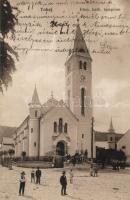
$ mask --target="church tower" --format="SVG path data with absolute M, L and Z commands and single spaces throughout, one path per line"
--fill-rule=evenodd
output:
M 79 119 L 78 144 L 78 150 L 86 150 L 88 151 L 88 155 L 90 158 L 91 152 L 91 130 L 92 108 L 92 71 L 91 67 L 92 59 L 91 57 L 85 41 L 82 34 L 79 23 L 78 23 L 76 27 L 74 42 L 72 49 L 73 48 L 69 53 L 67 60 L 65 64 L 65 75 L 66 85 L 65 89 L 66 97 L 66 103 L 75 116 Z
M 29 105 L 29 112 L 30 116 L 29 125 L 29 156 L 32 157 L 39 157 L 40 143 L 40 122 L 41 110 L 41 106 L 38 95 L 37 91 L 36 86 L 35 87 L 31 103 Z
M 110 124 L 108 132 L 108 137 L 107 135 L 108 139 L 108 142 L 110 150 L 111 149 L 116 149 L 117 148 L 116 139 L 115 129 L 114 129 L 112 117 L 110 123 Z

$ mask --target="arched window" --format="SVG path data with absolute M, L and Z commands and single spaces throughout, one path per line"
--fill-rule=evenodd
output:
M 82 134 L 82 140 L 84 138 L 84 134 Z
M 82 61 L 79 61 L 79 68 L 82 69 Z
M 35 114 L 35 116 L 36 118 L 38 113 L 36 109 Z
M 59 132 L 61 133 L 63 129 L 63 119 L 61 117 L 59 120 Z
M 81 91 L 81 114 L 84 115 L 85 115 L 85 88 L 82 88 Z
M 54 122 L 54 133 L 57 133 L 57 122 Z
M 87 68 L 87 64 L 88 63 L 84 62 L 84 70 L 88 69 Z
M 64 125 L 64 133 L 67 133 L 68 132 L 67 128 L 68 130 L 68 124 L 66 122 Z

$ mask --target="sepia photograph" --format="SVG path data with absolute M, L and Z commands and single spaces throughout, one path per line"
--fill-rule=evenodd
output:
M 94 0 L 0 0 L 0 175 L 0 200 L 17 200 L 21 199 L 42 200 L 70 200 L 130 200 L 130 190 L 129 186 L 130 182 L 130 0 Z

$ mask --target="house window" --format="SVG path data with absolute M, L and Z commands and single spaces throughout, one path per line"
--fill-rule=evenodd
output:
M 111 136 L 110 139 L 111 143 L 113 140 L 113 138 Z
M 85 88 L 82 88 L 81 91 L 81 114 L 84 115 L 85 115 Z
M 126 149 L 126 146 L 122 146 L 122 149 Z
M 31 128 L 31 133 L 33 133 L 33 128 Z
M 63 127 L 63 119 L 61 117 L 59 120 L 59 131 L 61 134 Z
M 54 133 L 57 133 L 57 122 L 54 122 Z
M 82 134 L 82 140 L 84 138 L 84 134 Z
M 67 128 L 68 130 L 68 125 L 69 124 L 65 123 L 64 128 L 64 133 L 67 133 L 68 132 Z
M 38 112 L 36 110 L 35 113 L 35 117 L 37 117 Z
M 34 147 L 36 147 L 36 142 L 34 142 Z
M 87 68 L 87 64 L 88 63 L 84 62 L 84 70 L 88 69 Z
M 80 61 L 79 64 L 79 68 L 82 69 L 82 61 Z

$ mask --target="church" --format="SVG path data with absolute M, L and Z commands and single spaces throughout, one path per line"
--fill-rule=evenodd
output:
M 51 94 L 51 98 L 43 104 L 40 102 L 36 86 L 35 87 L 31 102 L 29 104 L 29 114 L 26 118 L 17 129 L 13 136 L 15 147 L 15 157 L 20 157 L 22 154 L 22 152 L 26 152 L 26 156 L 31 157 L 42 157 L 47 155 L 58 154 L 63 156 L 66 154 L 74 155 L 77 152 L 88 152 L 88 158 L 91 158 L 91 153 L 92 149 L 91 144 L 91 122 L 93 113 L 92 102 L 92 59 L 83 37 L 81 29 L 79 23 L 76 26 L 74 42 L 73 43 L 73 50 L 70 51 L 65 64 L 65 102 L 62 100 L 58 101 Z M 95 145 L 93 145 L 93 151 L 95 156 Z

